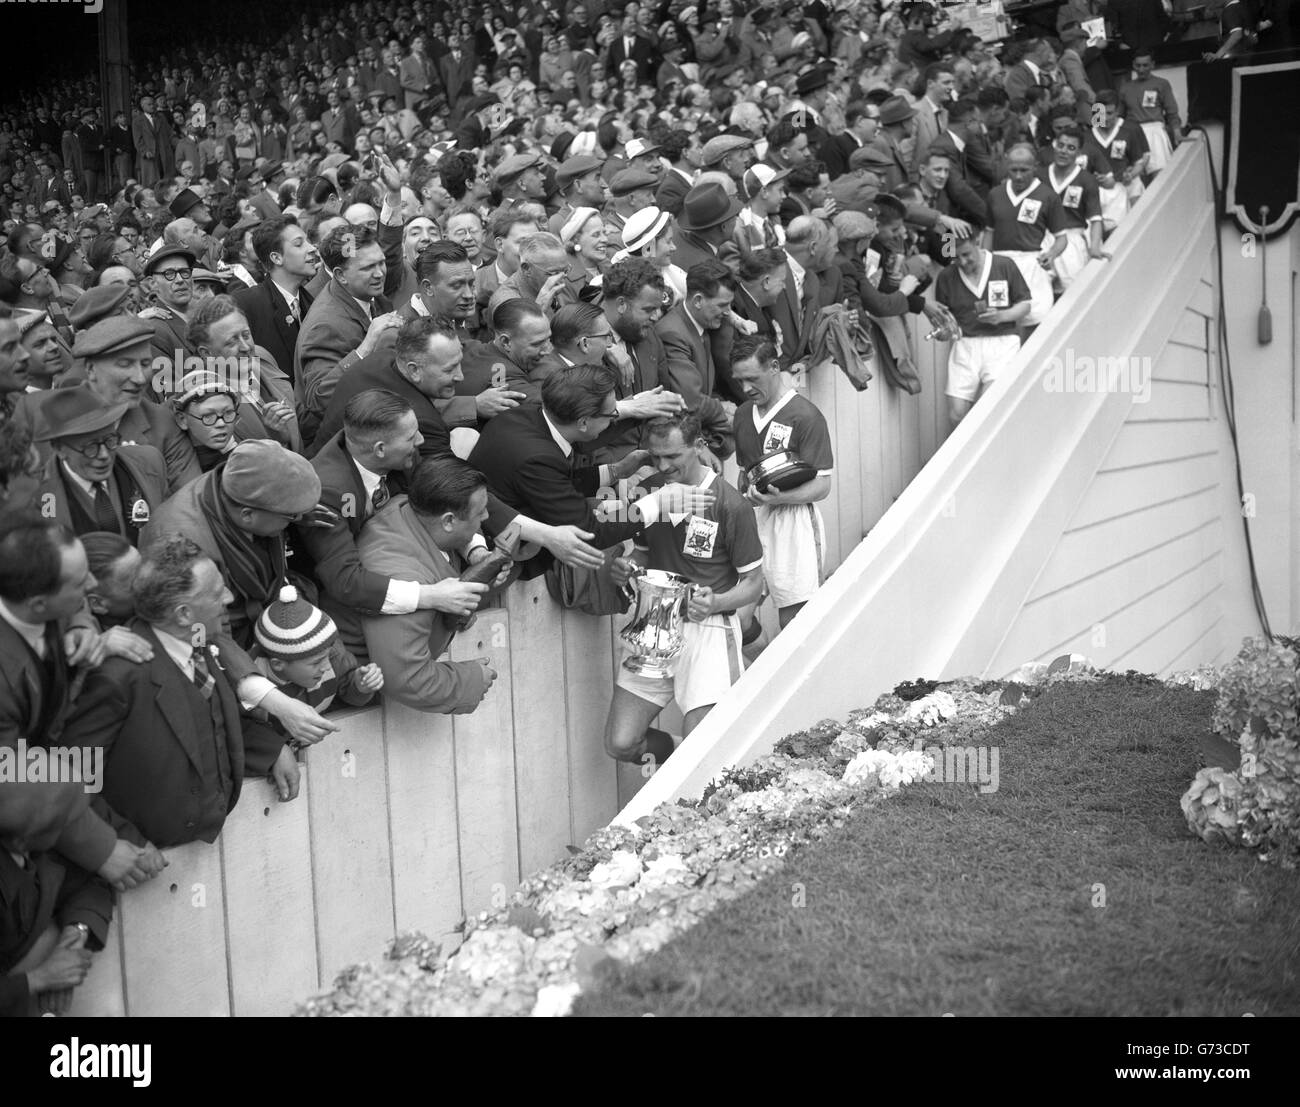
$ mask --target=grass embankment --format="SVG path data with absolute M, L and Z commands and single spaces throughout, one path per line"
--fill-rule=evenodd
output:
M 1201 762 L 1201 744 L 1209 733 L 1213 695 L 1123 677 L 1095 683 L 1060 683 L 987 733 L 1000 752 L 1000 790 L 984 796 L 971 784 L 915 784 L 791 856 L 784 870 L 636 966 L 618 967 L 580 999 L 575 1015 L 988 1015 L 1227 1016 L 1300 1015 L 1300 878 L 1244 851 L 1209 846 L 1188 834 L 1178 802 Z

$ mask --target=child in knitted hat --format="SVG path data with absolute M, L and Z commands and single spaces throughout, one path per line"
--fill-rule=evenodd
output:
M 383 676 L 378 664 L 360 665 L 339 639 L 336 626 L 327 614 L 300 596 L 294 586 L 286 584 L 280 588 L 278 599 L 265 607 L 255 626 L 255 644 L 250 652 L 257 669 L 287 695 L 305 702 L 323 714 L 337 698 L 349 706 L 364 707 L 383 686 Z M 260 720 L 263 713 L 254 712 Z

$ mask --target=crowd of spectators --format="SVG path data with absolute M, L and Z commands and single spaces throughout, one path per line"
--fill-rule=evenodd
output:
M 159 873 L 169 847 L 216 838 L 246 779 L 269 777 L 285 802 L 298 794 L 297 751 L 337 730 L 328 711 L 386 696 L 427 712 L 473 712 L 496 678 L 487 661 L 448 661 L 446 646 L 496 590 L 545 574 L 558 602 L 594 613 L 614 611 L 620 583 L 650 567 L 694 579 L 690 621 L 720 633 L 690 637 L 675 686 L 621 678 L 605 738 L 612 757 L 663 760 L 677 740 L 648 724 L 674 695 L 691 729 L 763 641 L 753 609 L 770 596 L 784 626 L 821 583 L 819 501 L 834 479 L 830 435 L 803 387 L 811 374 L 881 368 L 885 387 L 919 390 L 908 314 L 954 344 L 946 392 L 959 420 L 1087 264 L 1105 264 L 1105 237 L 1133 213 L 1181 137 L 1179 107 L 1150 55 L 1166 13 L 1159 2 L 1068 0 L 1050 37 L 987 42 L 931 4 L 860 0 L 485 4 L 367 0 L 304 18 L 278 41 L 189 42 L 133 66 L 131 109 L 104 120 L 93 79 L 22 90 L 0 125 L 0 745 L 103 749 L 102 789 L 0 793 L 0 1009 L 61 1011 L 106 934 L 113 896 Z M 808 464 L 809 480 L 784 492 L 746 475 L 758 458 L 784 448 Z

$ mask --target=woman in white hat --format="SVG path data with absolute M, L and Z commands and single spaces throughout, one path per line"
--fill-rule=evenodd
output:
M 612 256 L 611 262 L 616 263 L 630 257 L 639 257 L 653 261 L 662 267 L 665 281 L 671 294 L 671 302 L 664 305 L 666 311 L 685 297 L 685 271 L 671 262 L 676 246 L 671 215 L 651 205 L 630 215 L 622 230 L 623 249 Z
M 579 298 L 582 289 L 591 284 L 599 284 L 604 270 L 608 263 L 608 239 L 604 219 L 596 208 L 583 206 L 575 208 L 561 227 L 559 236 L 572 260 L 567 278 L 575 298 Z

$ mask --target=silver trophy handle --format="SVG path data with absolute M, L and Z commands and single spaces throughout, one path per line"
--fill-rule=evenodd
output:
M 629 574 L 628 580 L 621 586 L 621 590 L 624 596 L 632 603 L 636 603 L 637 599 L 637 594 L 636 589 L 632 586 L 632 582 L 647 572 L 644 567 L 634 564 L 633 568 Z

